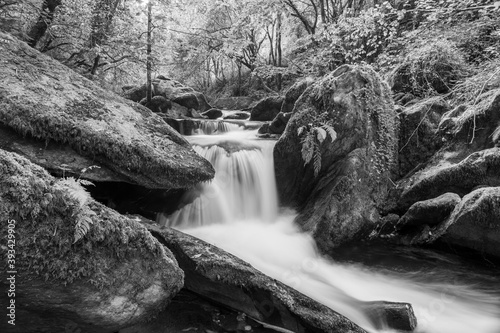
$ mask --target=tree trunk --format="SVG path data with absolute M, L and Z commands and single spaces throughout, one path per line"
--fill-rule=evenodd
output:
M 147 102 L 150 103 L 152 98 L 152 82 L 151 78 L 152 64 L 152 58 L 151 54 L 152 50 L 152 1 L 154 0 L 149 0 L 148 3 L 148 17 L 147 40 Z
M 282 66 L 282 27 L 281 14 L 279 11 L 277 15 L 276 40 L 276 56 L 277 66 L 280 67 Z M 280 91 L 282 87 L 282 76 L 280 72 L 277 76 L 277 85 L 278 91 Z
M 30 30 L 27 34 L 29 38 L 28 45 L 35 48 L 39 41 L 43 37 L 49 26 L 52 22 L 54 17 L 54 13 L 57 7 L 61 5 L 62 0 L 44 0 L 37 22 Z

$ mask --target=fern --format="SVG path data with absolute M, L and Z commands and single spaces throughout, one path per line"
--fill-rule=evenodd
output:
M 321 169 L 322 158 L 321 155 L 321 147 L 329 136 L 332 143 L 337 139 L 337 134 L 332 125 L 332 121 L 328 119 L 328 113 L 324 112 L 316 117 L 313 123 L 309 123 L 308 125 L 299 127 L 297 131 L 298 136 L 301 137 L 301 154 L 304 162 L 304 166 L 313 161 L 314 176 L 317 177 Z
M 75 227 L 74 240 L 73 244 L 74 243 L 78 242 L 80 240 L 87 234 L 90 229 L 91 225 L 93 224 L 92 215 L 90 214 L 83 214 L 83 211 L 77 218 L 77 222 Z

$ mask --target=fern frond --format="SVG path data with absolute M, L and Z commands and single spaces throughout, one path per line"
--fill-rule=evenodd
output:
M 335 141 L 337 137 L 337 133 L 336 132 L 332 126 L 327 124 L 322 125 L 322 127 L 326 132 L 327 132 L 330 137 L 332 142 L 334 142 Z
M 314 148 L 314 164 L 313 162 L 314 169 L 314 173 L 315 177 L 317 177 L 321 169 L 321 151 L 319 145 L 316 144 Z
M 316 136 L 319 143 L 322 144 L 327 137 L 327 133 L 325 129 L 321 127 L 318 127 L 314 128 L 314 129 L 316 133 Z
M 78 180 L 72 177 L 62 178 L 62 179 L 58 180 L 57 185 L 62 189 L 68 191 L 70 197 L 77 201 L 78 201 L 80 207 L 83 207 L 87 203 L 90 198 L 90 194 L 82 186 L 82 180 Z
M 84 216 L 79 216 L 75 227 L 74 240 L 73 244 L 74 243 L 78 242 L 80 240 L 87 234 L 90 229 L 90 227 L 93 223 L 91 217 L 87 215 L 82 215 Z
M 301 150 L 303 161 L 304 159 L 304 165 L 308 164 L 312 159 L 313 157 L 315 140 L 314 139 L 314 134 L 310 131 L 304 139 L 304 141 L 302 144 L 302 150 Z
M 95 186 L 95 184 L 90 181 L 83 179 L 79 179 L 76 181 L 78 181 L 80 185 L 87 186 Z

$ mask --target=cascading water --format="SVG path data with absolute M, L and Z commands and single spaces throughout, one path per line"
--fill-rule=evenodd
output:
M 167 218 L 167 224 L 222 248 L 245 260 L 266 274 L 294 288 L 340 313 L 370 332 L 390 332 L 370 320 L 365 310 L 367 302 L 381 300 L 412 303 L 418 322 L 417 332 L 426 333 L 500 333 L 500 285 L 497 277 L 485 284 L 483 279 L 473 279 L 473 283 L 462 274 L 458 276 L 459 266 L 446 270 L 438 265 L 432 269 L 413 271 L 383 270 L 357 264 L 341 264 L 330 261 L 317 253 L 313 239 L 307 234 L 300 232 L 293 222 L 293 212 L 278 212 L 272 155 L 273 141 L 252 140 L 256 131 L 241 131 L 218 135 L 199 135 L 188 138 L 197 152 L 209 160 L 217 170 L 214 181 L 202 185 L 184 198 L 186 206 Z

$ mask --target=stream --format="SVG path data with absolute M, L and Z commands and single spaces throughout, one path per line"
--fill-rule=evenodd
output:
M 412 303 L 418 322 L 417 333 L 500 333 L 500 270 L 481 267 L 456 256 L 423 249 L 402 248 L 386 246 L 362 246 L 343 253 L 343 261 L 334 261 L 319 254 L 311 235 L 302 232 L 293 223 L 295 212 L 278 207 L 272 152 L 275 141 L 257 139 L 255 130 L 246 130 L 243 124 L 225 124 L 218 121 L 204 121 L 186 137 L 197 152 L 209 160 L 215 167 L 216 175 L 213 181 L 199 186 L 185 195 L 183 208 L 168 217 L 167 225 L 204 240 L 225 250 L 252 264 L 258 270 L 292 287 L 345 316 L 369 332 L 392 332 L 383 324 L 376 327 L 369 319 L 364 309 L 366 302 L 381 300 Z

